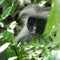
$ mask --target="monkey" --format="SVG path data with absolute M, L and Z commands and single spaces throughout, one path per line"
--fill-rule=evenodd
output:
M 36 36 L 40 34 L 44 34 L 43 33 L 45 29 L 46 23 L 47 25 L 47 21 L 50 15 L 50 9 L 51 11 L 50 7 L 48 7 L 42 6 L 44 7 L 36 6 L 29 6 L 25 7 L 21 12 L 20 10 L 19 19 L 21 19 L 23 23 L 23 27 L 21 31 L 19 33 L 15 38 L 15 40 L 17 40 L 19 42 L 24 42 L 29 41 L 35 37 Z

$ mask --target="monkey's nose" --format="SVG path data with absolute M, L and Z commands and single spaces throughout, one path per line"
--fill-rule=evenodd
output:
M 31 32 L 32 35 L 35 35 L 36 31 L 36 27 L 34 26 Z

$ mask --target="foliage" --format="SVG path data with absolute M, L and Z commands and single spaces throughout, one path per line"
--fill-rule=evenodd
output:
M 18 20 L 18 14 L 22 8 L 23 9 L 25 6 L 32 5 L 40 4 L 42 0 L 41 1 L 39 0 L 39 1 L 38 3 L 34 1 L 28 2 L 28 0 L 27 1 L 23 0 L 24 2 L 23 4 L 19 4 L 22 3 L 15 0 L 1 0 L 0 3 L 0 10 L 3 12 L 0 12 L 0 60 L 6 60 L 6 59 L 10 60 L 8 59 L 13 60 L 11 59 L 16 60 L 14 59 L 19 60 L 43 60 L 41 59 L 46 60 L 58 60 L 57 56 L 55 55 L 57 54 L 52 55 L 54 54 L 51 54 L 52 50 L 60 49 L 60 44 L 59 46 L 60 42 L 60 1 L 58 0 L 52 0 L 54 1 L 50 0 L 43 0 L 45 1 L 53 3 L 52 7 L 51 8 L 51 12 L 50 16 L 48 20 L 48 22 L 46 26 L 46 28 L 43 34 L 44 34 L 44 36 L 40 35 L 34 38 L 34 39 L 27 43 L 28 42 L 24 42 L 24 44 L 21 43 L 21 42 L 17 44 L 17 41 L 14 40 L 14 36 L 16 35 L 19 30 L 21 30 L 22 26 L 21 27 L 21 22 L 22 21 Z M 17 27 L 16 29 L 18 30 L 15 31 L 16 24 L 20 25 L 18 26 Z M 46 33 L 46 37 L 45 35 Z

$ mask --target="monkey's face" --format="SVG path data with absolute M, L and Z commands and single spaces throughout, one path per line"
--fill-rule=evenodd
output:
M 30 17 L 28 18 L 27 27 L 31 34 L 35 35 L 42 34 L 44 32 L 47 20 L 45 18 L 39 17 Z

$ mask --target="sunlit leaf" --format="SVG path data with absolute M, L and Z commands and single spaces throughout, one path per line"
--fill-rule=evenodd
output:
M 1 46 L 0 47 L 0 53 L 4 51 L 5 51 L 5 49 L 10 45 L 10 41 L 9 43 L 6 43 Z
M 17 59 L 17 56 L 12 57 L 8 58 L 8 60 L 13 60 Z
M 0 6 L 2 3 L 6 0 L 0 0 Z
M 12 7 L 9 7 L 2 13 L 1 18 L 4 19 L 9 16 L 12 9 Z

